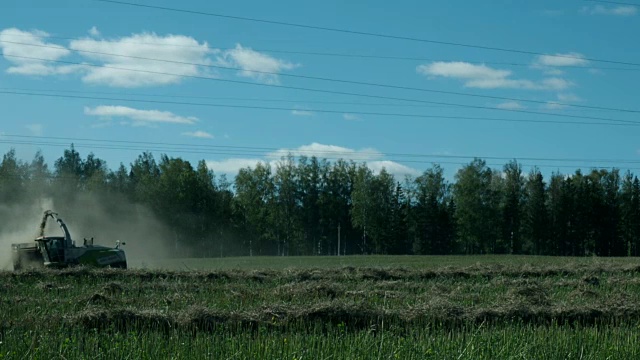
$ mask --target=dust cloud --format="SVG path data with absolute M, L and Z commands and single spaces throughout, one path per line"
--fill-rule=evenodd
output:
M 66 223 L 72 238 L 78 245 L 82 245 L 84 238 L 94 238 L 94 245 L 114 247 L 117 240 L 127 244 L 121 247 L 126 251 L 129 267 L 153 266 L 162 260 L 170 257 L 172 240 L 171 231 L 154 216 L 152 212 L 143 206 L 131 203 L 121 196 L 115 195 L 109 199 L 80 194 L 71 199 L 59 200 L 48 198 L 15 205 L 0 205 L 0 270 L 12 270 L 11 244 L 31 242 L 39 235 L 41 222 L 44 211 L 52 210 Z M 49 219 L 45 231 L 46 236 L 62 236 L 62 231 L 55 222 Z
M 40 221 L 43 213 L 49 206 L 53 206 L 52 199 L 43 199 L 29 204 L 13 205 L 0 205 L 0 270 L 12 270 L 11 253 L 11 243 L 24 243 L 32 241 L 38 236 Z

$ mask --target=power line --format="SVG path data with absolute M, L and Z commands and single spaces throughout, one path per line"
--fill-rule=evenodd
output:
M 103 145 L 74 143 L 74 148 L 81 148 L 107 150 L 127 150 L 157 152 L 167 153 L 176 152 L 190 154 L 215 155 L 238 156 L 247 156 L 262 157 L 262 159 L 254 159 L 260 162 L 265 162 L 278 161 L 279 158 L 268 153 L 262 152 L 240 152 L 236 153 L 227 151 L 205 151 L 189 149 L 169 148 L 143 148 L 134 146 L 114 145 Z M 367 163 L 367 162 L 388 161 L 400 163 L 423 164 L 445 164 L 464 165 L 469 164 L 464 162 L 426 160 L 388 159 L 359 156 L 352 154 L 346 154 L 350 156 L 338 157 L 317 156 L 322 159 L 327 160 L 343 160 Z M 551 168 L 579 168 L 583 167 L 594 168 L 618 168 L 614 166 L 592 165 L 588 164 L 574 165 L 548 164 L 528 164 L 519 162 L 519 166 L 528 167 Z M 16 145 L 46 146 L 49 147 L 66 147 L 70 145 L 62 143 L 27 141 L 12 141 L 0 140 L 0 143 Z M 298 155 L 291 151 L 291 156 L 298 159 L 305 155 Z M 503 166 L 504 164 L 492 163 L 487 166 Z M 624 166 L 625 169 L 634 170 L 640 170 L 640 168 L 631 168 Z M 519 160 L 512 158 L 508 160 Z M 286 154 L 281 155 L 286 157 Z
M 451 108 L 451 106 L 439 105 L 398 104 L 396 103 L 379 103 L 334 101 L 300 100 L 261 98 L 235 97 L 220 97 L 198 96 L 175 94 L 154 94 L 142 93 L 93 91 L 54 89 L 30 88 L 8 88 L 0 87 L 0 90 L 27 92 L 47 92 L 81 94 L 124 96 L 156 97 L 163 98 L 177 98 L 194 99 L 217 100 L 240 101 L 271 102 L 292 103 L 303 103 L 342 105 L 373 106 L 407 107 L 430 108 Z M 562 109 L 565 111 L 571 110 L 576 111 L 588 111 L 579 109 Z
M 508 122 L 532 123 L 553 124 L 594 125 L 620 126 L 640 126 L 640 122 L 610 119 L 601 119 L 609 122 L 585 122 L 553 120 L 540 120 L 518 119 L 475 117 L 408 114 L 394 113 L 370 112 L 337 110 L 317 109 L 306 109 L 303 111 L 308 111 L 316 113 L 344 114 L 346 113 L 358 115 L 386 116 L 400 118 L 423 118 L 436 119 L 459 120 L 493 121 Z M 103 100 L 142 103 L 165 104 L 195 106 L 227 108 L 282 111 L 300 111 L 300 109 L 292 108 L 238 105 L 201 103 L 194 103 L 171 101 L 162 101 L 137 99 L 115 98 L 86 96 L 51 94 L 45 94 L 5 91 L 0 91 L 0 94 L 32 96 L 94 100 Z M 583 117 L 572 115 L 565 115 L 568 117 L 574 117 L 581 118 Z
M 335 101 L 307 100 L 296 100 L 286 99 L 264 98 L 238 97 L 222 97 L 198 96 L 166 93 L 164 94 L 155 94 L 143 93 L 95 91 L 73 90 L 59 89 L 37 88 L 10 88 L 0 87 L 0 90 L 16 92 L 45 92 L 102 95 L 125 96 L 153 97 L 164 98 L 174 98 L 214 100 L 240 101 L 243 102 L 264 102 L 306 104 L 320 104 L 343 105 L 367 106 L 380 107 L 395 107 L 434 108 L 442 108 L 451 109 L 453 106 L 441 105 L 430 105 L 387 103 L 383 103 Z M 555 109 L 563 111 L 588 111 L 592 112 L 599 111 L 604 112 L 608 110 L 567 109 Z
M 340 83 L 345 84 L 371 86 L 376 87 L 432 93 L 490 99 L 495 100 L 502 100 L 541 104 L 548 104 L 548 101 L 535 100 L 519 98 L 484 95 L 470 93 L 450 91 L 395 85 L 341 79 L 292 74 L 255 70 L 251 70 L 235 67 L 187 62 L 161 59 L 110 53 L 75 49 L 67 49 L 74 52 L 100 55 L 151 61 L 184 65 L 198 66 L 202 67 L 246 72 L 287 77 Z M 629 113 L 640 113 L 640 110 L 613 108 L 598 106 L 594 106 L 557 102 L 552 102 L 557 105 L 578 108 L 613 111 Z M 0 40 L 0 43 L 8 43 L 35 47 L 60 49 L 57 47 Z
M 477 45 L 412 37 L 369 32 L 303 24 L 237 16 L 200 11 L 158 6 L 143 4 L 112 0 L 92 0 L 92 1 L 116 4 L 143 8 L 160 10 L 207 16 L 260 23 L 309 29 L 341 33 L 382 38 L 418 42 L 460 47 L 481 49 L 486 50 L 524 54 L 530 55 L 549 56 L 564 58 L 578 59 L 596 62 L 619 64 L 623 65 L 640 66 L 640 63 L 629 62 L 592 58 L 586 58 L 568 55 L 556 55 L 539 52 L 490 46 Z
M 440 62 L 445 62 L 462 61 L 458 59 L 441 59 L 416 56 L 392 56 L 365 54 L 358 54 L 334 52 L 304 51 L 273 49 L 251 48 L 251 50 L 258 52 L 275 53 L 311 56 L 336 57 L 360 59 L 375 59 L 386 60 L 417 61 Z M 105 40 L 101 39 L 95 41 L 114 42 L 121 44 L 143 45 L 147 46 L 189 48 L 202 48 L 203 45 L 196 45 L 157 43 L 134 41 L 112 40 Z M 631 68 L 625 67 L 603 67 L 579 65 L 563 65 L 562 68 L 625 71 L 631 71 L 635 72 L 640 71 L 640 68 L 635 67 Z M 481 65 L 494 65 L 524 67 L 530 67 L 535 64 L 529 63 L 505 62 L 470 60 L 463 60 L 467 63 Z M 47 35 L 45 39 L 50 39 L 69 40 L 73 41 L 78 40 L 86 40 L 76 37 Z M 33 37 L 33 34 L 3 34 L 3 37 Z M 224 51 L 236 50 L 236 48 L 215 48 L 215 50 Z
M 101 95 L 124 96 L 157 97 L 162 98 L 182 98 L 189 99 L 212 100 L 242 101 L 296 103 L 296 104 L 303 103 L 342 105 L 373 106 L 390 106 L 428 108 L 452 108 L 451 106 L 439 105 L 400 104 L 396 103 L 382 103 L 358 102 L 336 101 L 304 100 L 279 99 L 271 98 L 230 97 L 193 96 L 193 95 L 170 94 L 172 93 L 159 94 L 120 92 L 92 91 L 76 90 L 54 89 L 30 88 L 8 88 L 0 87 L 0 90 L 26 92 L 45 92 Z M 578 109 L 570 109 L 576 111 L 587 111 Z M 566 111 L 569 109 L 562 109 Z
M 464 104 L 422 100 L 393 97 L 331 90 L 325 90 L 312 88 L 260 83 L 239 80 L 223 79 L 198 75 L 191 75 L 177 74 L 139 69 L 132 69 L 113 66 L 92 64 L 58 60 L 4 54 L 5 57 L 9 57 L 36 60 L 50 62 L 84 66 L 136 72 L 152 74 L 213 81 L 275 88 L 323 93 L 381 99 L 450 106 L 465 108 L 510 112 L 559 117 L 583 119 L 636 124 L 639 122 L 590 116 L 585 116 L 561 114 L 526 110 L 500 108 L 485 106 Z M 316 112 L 332 112 L 334 111 L 318 110 Z M 290 110 L 301 110 L 299 109 L 287 109 Z M 586 123 L 589 124 L 597 124 L 595 123 Z M 373 113 L 368 114 L 373 116 Z
M 622 5 L 626 5 L 640 7 L 640 3 L 634 3 L 622 2 L 614 1 L 596 0 L 582 0 L 588 2 L 602 3 L 611 4 Z
M 466 159 L 481 158 L 481 159 L 498 160 L 547 161 L 570 162 L 602 162 L 625 163 L 636 163 L 640 164 L 640 160 L 626 159 L 604 159 L 582 158 L 559 158 L 537 157 L 506 157 L 467 155 L 432 154 L 416 153 L 400 153 L 369 151 L 309 150 L 296 149 L 285 149 L 283 150 L 312 155 L 316 154 L 347 155 L 352 156 L 355 152 L 359 155 L 369 157 L 381 157 L 385 156 L 404 157 L 441 158 Z M 169 146 L 185 148 L 208 149 L 213 149 L 217 151 L 234 151 L 238 152 L 247 151 L 260 151 L 270 153 L 279 152 L 283 148 L 248 146 L 216 145 L 204 144 L 179 143 L 119 140 L 69 137 L 39 136 L 31 135 L 1 134 L 0 139 L 3 137 L 13 138 L 38 140 L 69 141 L 75 142 L 79 141 L 104 143 L 163 146 Z

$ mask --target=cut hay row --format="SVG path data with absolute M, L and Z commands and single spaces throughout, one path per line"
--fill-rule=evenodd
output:
M 351 330 L 374 329 L 381 326 L 383 322 L 391 329 L 396 328 L 403 330 L 415 327 L 457 328 L 474 324 L 495 325 L 503 326 L 513 324 L 588 326 L 595 325 L 640 324 L 640 304 L 621 306 L 596 305 L 585 307 L 537 307 L 524 304 L 508 304 L 499 308 L 489 308 L 469 309 L 453 306 L 431 306 L 403 310 L 386 310 L 351 304 L 324 303 L 301 307 L 264 308 L 259 311 L 235 312 L 226 312 L 198 307 L 176 314 L 168 314 L 161 311 L 141 311 L 133 309 L 90 309 L 64 318 L 64 324 L 68 326 L 80 326 L 86 329 L 116 329 L 124 331 L 150 329 L 166 331 L 172 329 L 207 331 L 219 330 L 223 326 L 227 329 L 265 328 L 296 331 L 316 329 L 318 325 L 342 325 Z M 52 326 L 60 326 L 52 322 Z
M 524 264 L 477 264 L 427 268 L 405 267 L 348 267 L 220 270 L 210 271 L 121 270 L 77 268 L 58 271 L 38 270 L 0 273 L 0 358 L 88 358 L 119 359 L 128 357 L 145 359 L 168 358 L 177 353 L 184 354 L 183 358 L 302 359 L 310 358 L 367 359 L 374 353 L 383 358 L 421 359 L 440 358 L 480 359 L 504 358 L 504 354 L 515 354 L 520 358 L 639 358 L 637 327 L 640 323 L 640 267 L 633 262 L 586 261 L 578 263 L 530 265 Z
M 569 263 L 565 265 L 532 266 L 528 264 L 453 266 L 449 266 L 437 269 L 420 269 L 401 267 L 352 267 L 296 269 L 292 268 L 281 270 L 266 269 L 262 270 L 246 270 L 242 269 L 205 271 L 197 270 L 170 271 L 137 269 L 123 271 L 112 269 L 98 269 L 79 267 L 60 270 L 33 269 L 14 272 L 0 271 L 0 279 L 13 278 L 17 279 L 34 278 L 41 279 L 67 277 L 72 278 L 121 279 L 152 280 L 156 279 L 167 280 L 252 280 L 257 282 L 270 281 L 341 280 L 345 279 L 378 280 L 426 280 L 440 278 L 460 279 L 479 278 L 491 279 L 497 277 L 526 278 L 538 278 L 595 274 L 628 273 L 640 273 L 640 264 L 596 263 L 592 264 L 578 263 Z
M 635 266 L 623 266 L 541 269 L 529 272 L 537 274 L 544 272 L 546 276 L 522 276 L 522 269 L 474 266 L 461 269 L 442 269 L 435 271 L 412 270 L 401 268 L 342 268 L 330 270 L 285 270 L 190 272 L 95 270 L 83 268 L 58 271 L 26 271 L 6 274 L 0 286 L 0 320 L 9 326 L 41 324 L 52 327 L 63 326 L 67 327 L 133 329 L 141 328 L 210 330 L 221 324 L 242 328 L 266 327 L 279 329 L 298 328 L 314 328 L 319 324 L 346 324 L 352 329 L 367 329 L 385 322 L 400 328 L 438 325 L 452 327 L 468 324 L 494 324 L 517 323 L 542 325 L 563 324 L 593 325 L 597 324 L 640 323 L 640 277 Z

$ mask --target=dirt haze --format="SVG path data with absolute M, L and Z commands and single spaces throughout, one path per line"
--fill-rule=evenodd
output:
M 13 243 L 22 243 L 32 241 L 38 236 L 40 220 L 44 211 L 49 207 L 53 206 L 53 201 L 47 198 L 26 204 L 12 205 L 0 204 L 0 270 L 12 270 L 11 255 L 11 249 L 10 245 Z
M 44 211 L 51 210 L 58 213 L 59 217 L 66 223 L 72 238 L 78 244 L 82 244 L 83 238 L 94 238 L 94 245 L 115 246 L 117 239 L 127 244 L 123 247 L 126 252 L 129 264 L 132 267 L 150 264 L 170 256 L 172 240 L 171 231 L 154 216 L 151 211 L 143 206 L 131 203 L 122 198 L 101 199 L 87 195 L 78 195 L 73 200 L 59 201 L 47 198 L 11 205 L 0 205 L 0 270 L 12 270 L 10 244 L 33 241 L 39 234 L 40 224 Z M 44 234 L 58 237 L 62 233 L 56 222 L 49 219 Z

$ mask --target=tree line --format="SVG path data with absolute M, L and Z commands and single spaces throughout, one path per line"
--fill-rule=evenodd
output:
M 123 202 L 145 206 L 168 228 L 176 244 L 174 256 L 196 256 L 386 254 L 523 254 L 569 256 L 640 256 L 640 180 L 630 172 L 623 174 L 617 169 L 595 169 L 585 172 L 578 170 L 571 174 L 553 173 L 547 180 L 536 167 L 526 173 L 517 161 L 510 161 L 500 169 L 491 169 L 483 159 L 475 159 L 458 170 L 452 182 L 447 180 L 441 167 L 435 164 L 418 176 L 398 179 L 384 169 L 375 174 L 366 164 L 345 160 L 330 161 L 313 157 L 284 157 L 274 164 L 258 163 L 255 167 L 241 169 L 233 181 L 213 173 L 203 160 L 194 165 L 182 159 L 163 155 L 157 160 L 148 152 L 141 153 L 131 164 L 110 170 L 105 162 L 91 153 L 83 158 L 72 145 L 54 163 L 51 170 L 39 151 L 30 163 L 17 159 L 14 149 L 4 154 L 0 168 L 0 204 L 14 204 L 49 196 L 64 207 L 80 196 L 95 196 L 107 210 L 116 213 Z

